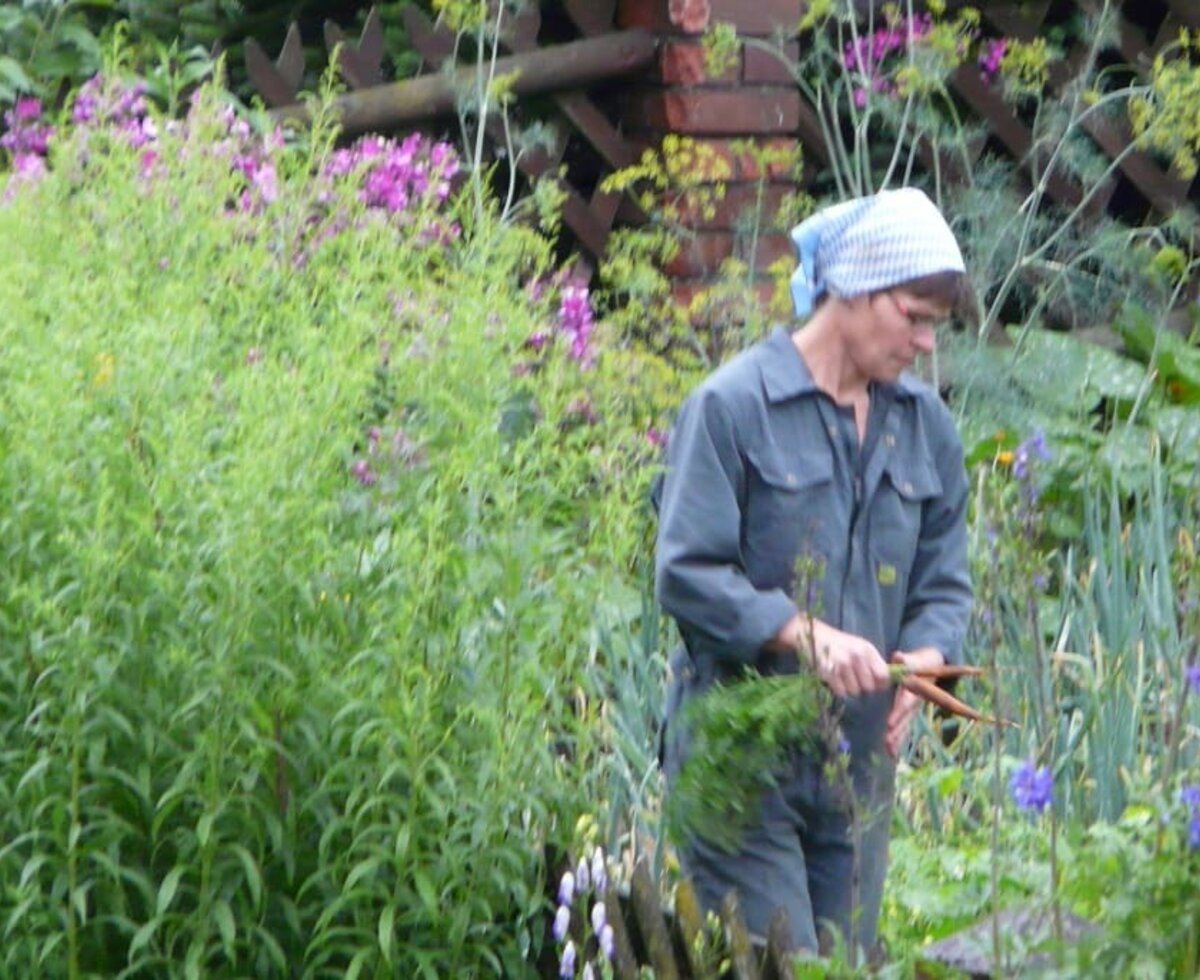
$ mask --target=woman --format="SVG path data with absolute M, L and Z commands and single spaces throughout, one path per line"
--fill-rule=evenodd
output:
M 676 621 L 685 644 L 672 658 L 665 761 L 669 789 L 689 748 L 685 726 L 669 723 L 683 705 L 713 683 L 750 667 L 764 674 L 796 671 L 803 659 L 834 693 L 848 750 L 856 818 L 852 820 L 843 794 L 827 781 L 823 757 L 799 755 L 763 800 L 761 813 L 732 855 L 697 837 L 681 844 L 680 857 L 705 907 L 715 909 L 733 888 L 751 931 L 763 937 L 777 910 L 784 910 L 793 947 L 814 950 L 830 925 L 862 951 L 874 945 L 885 871 L 895 765 L 920 701 L 889 682 L 888 661 L 920 668 L 960 661 L 971 598 L 966 552 L 966 482 L 961 444 L 949 413 L 934 390 L 906 373 L 916 356 L 933 352 L 936 326 L 963 305 L 968 292 L 962 255 L 944 217 L 922 191 L 904 188 L 842 203 L 815 214 L 791 233 L 801 259 L 791 287 L 801 327 L 792 333 L 782 329 L 718 369 L 686 400 L 670 438 L 660 504 L 655 578 L 659 600 Z M 820 571 L 811 607 L 799 608 L 793 595 L 797 560 Z

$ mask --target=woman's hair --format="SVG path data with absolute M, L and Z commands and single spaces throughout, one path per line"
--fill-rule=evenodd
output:
M 969 326 L 977 325 L 980 318 L 979 304 L 966 273 L 955 270 L 935 273 L 898 283 L 890 288 L 903 290 L 917 298 L 946 306 L 956 322 Z

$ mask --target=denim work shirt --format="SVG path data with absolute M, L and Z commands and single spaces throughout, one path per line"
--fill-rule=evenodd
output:
M 815 571 L 806 590 L 805 611 L 838 628 L 869 640 L 886 659 L 894 652 L 933 646 L 951 663 L 959 663 L 972 599 L 967 561 L 965 515 L 968 489 L 961 444 L 949 412 L 934 389 L 906 374 L 894 384 L 873 384 L 867 431 L 861 447 L 852 411 L 819 390 L 787 331 L 778 327 L 771 336 L 718 369 L 686 400 L 670 437 L 660 499 L 655 588 L 661 605 L 678 623 L 689 657 L 672 667 L 703 686 L 750 665 L 765 674 L 797 670 L 797 661 L 762 649 L 799 610 L 794 594 L 798 558 Z M 842 725 L 856 753 L 875 747 L 883 732 L 890 692 L 848 700 Z

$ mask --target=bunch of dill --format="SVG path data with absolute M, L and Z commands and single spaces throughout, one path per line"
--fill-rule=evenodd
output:
M 766 677 L 749 670 L 741 677 L 718 685 L 691 701 L 678 718 L 688 734 L 686 756 L 666 802 L 667 828 L 674 841 L 695 836 L 730 853 L 736 849 L 746 828 L 756 819 L 764 793 L 776 784 L 777 775 L 794 752 L 813 752 L 826 741 L 831 693 L 812 671 Z

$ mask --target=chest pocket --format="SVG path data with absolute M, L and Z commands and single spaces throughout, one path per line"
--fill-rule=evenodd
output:
M 943 489 L 937 472 L 924 459 L 891 457 L 885 464 L 883 474 L 873 500 L 870 517 L 872 549 L 879 558 L 907 574 L 913 562 L 921 528 L 923 510 L 926 503 L 941 496 Z
M 820 558 L 827 555 L 830 536 L 833 478 L 832 456 L 827 449 L 821 448 L 785 454 L 772 447 L 763 447 L 750 452 L 742 531 L 747 567 L 770 568 L 769 578 L 775 578 L 780 568 L 790 578 L 797 556 L 806 552 Z

